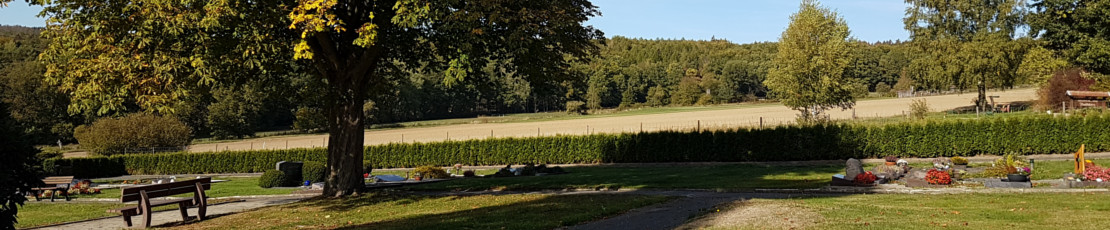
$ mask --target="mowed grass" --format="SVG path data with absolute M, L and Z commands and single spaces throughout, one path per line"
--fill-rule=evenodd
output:
M 258 186 L 258 177 L 229 177 L 225 178 L 212 178 L 215 180 L 228 180 L 223 182 L 213 183 L 211 189 L 206 191 L 206 195 L 213 198 L 222 197 L 242 196 L 265 195 L 282 195 L 289 194 L 298 189 L 292 188 L 262 188 Z M 89 194 L 70 196 L 78 198 L 120 198 L 121 194 L 120 189 L 103 189 L 100 194 Z M 192 196 L 189 194 L 178 195 L 178 197 L 183 197 Z
M 776 200 L 768 199 L 757 199 L 731 206 L 727 212 L 762 213 L 752 211 L 763 207 L 782 207 L 777 215 L 771 212 L 775 221 L 785 218 L 800 221 L 793 226 L 809 229 L 936 229 L 941 228 L 960 229 L 1103 229 L 1110 224 L 1110 219 L 1106 215 L 1110 210 L 1110 202 L 1102 202 L 1110 197 L 1110 193 L 1044 194 L 966 194 L 944 195 L 906 194 L 853 195 L 837 197 L 804 198 Z M 734 223 L 707 227 L 711 229 L 730 229 L 781 228 L 778 226 L 751 226 L 760 222 L 759 216 L 741 217 L 733 216 L 731 220 L 717 221 Z M 750 218 L 756 222 L 746 222 L 745 218 Z
M 84 203 L 64 202 L 60 201 L 51 203 L 35 202 L 27 202 L 22 206 L 18 208 L 18 221 L 15 225 L 16 228 L 26 228 L 68 222 L 84 220 L 112 216 L 116 216 L 119 214 L 107 213 L 105 210 L 123 207 L 127 205 L 120 203 Z
M 419 196 L 378 193 L 349 198 L 318 198 L 291 204 L 264 208 L 215 218 L 188 225 L 178 226 L 172 229 L 297 229 L 301 228 L 322 229 L 549 229 L 582 223 L 621 213 L 631 209 L 666 201 L 673 198 L 658 196 L 617 195 L 540 195 L 536 194 L 461 196 Z
M 727 165 L 640 166 L 630 167 L 596 166 L 582 167 L 567 167 L 568 174 L 541 176 L 498 178 L 469 178 L 414 186 L 405 188 L 416 190 L 533 190 L 553 189 L 636 189 L 640 188 L 663 189 L 702 189 L 747 190 L 758 188 L 818 188 L 829 184 L 832 175 L 844 172 L 844 166 L 840 164 L 790 165 L 744 164 L 731 164 Z

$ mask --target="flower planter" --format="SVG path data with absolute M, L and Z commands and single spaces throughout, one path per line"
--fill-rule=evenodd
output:
M 885 162 L 885 165 L 896 165 L 896 162 Z
M 1007 181 L 1012 182 L 1028 182 L 1029 180 L 1029 175 L 1019 174 L 1008 174 L 1007 177 Z

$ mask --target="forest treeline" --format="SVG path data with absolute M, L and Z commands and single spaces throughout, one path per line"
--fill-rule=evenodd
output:
M 445 73 L 415 72 L 404 73 L 390 85 L 378 85 L 390 93 L 367 101 L 364 111 L 373 124 L 500 114 L 566 110 L 569 104 L 579 103 L 583 110 L 648 106 L 693 105 L 746 102 L 766 97 L 766 90 L 762 83 L 776 51 L 775 42 L 738 44 L 722 39 L 692 40 L 638 39 L 618 36 L 598 42 L 599 52 L 588 61 L 573 63 L 571 76 L 543 81 L 531 81 L 496 62 L 489 63 L 464 80 L 465 84 L 444 85 Z M 258 131 L 294 129 L 309 131 L 323 130 L 323 82 L 313 78 L 304 63 L 291 62 L 292 68 L 283 73 L 270 73 L 265 76 L 243 78 L 244 84 L 214 85 L 209 92 L 195 93 L 175 107 L 173 115 L 191 127 L 194 136 L 226 138 L 249 136 Z M 68 114 L 69 99 L 43 79 L 44 67 L 35 59 L 47 44 L 39 35 L 42 29 L 3 25 L 0 29 L 0 98 L 11 104 L 13 117 L 25 125 L 36 143 L 73 142 L 72 131 L 77 126 L 88 124 L 100 117 L 92 113 Z M 857 58 L 850 71 L 860 94 L 865 96 L 870 91 L 888 92 L 911 57 L 902 42 L 858 43 L 854 46 Z M 106 116 L 119 116 L 141 110 L 137 105 Z

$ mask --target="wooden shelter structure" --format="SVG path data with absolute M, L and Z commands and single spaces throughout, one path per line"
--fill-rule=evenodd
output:
M 1093 107 L 1098 108 L 1107 108 L 1107 102 L 1110 97 L 1110 92 L 1090 91 L 1075 91 L 1069 90 L 1065 92 L 1071 100 L 1068 107 L 1075 108 L 1089 108 Z

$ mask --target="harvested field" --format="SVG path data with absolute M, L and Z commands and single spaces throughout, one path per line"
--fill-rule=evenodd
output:
M 592 133 L 609 133 L 670 130 L 679 130 L 708 129 L 746 126 L 751 127 L 759 126 L 761 118 L 767 127 L 794 122 L 797 112 L 783 106 L 771 105 L 732 109 L 622 116 L 612 116 L 592 118 L 588 116 L 578 119 L 530 122 L 469 124 L 366 131 L 365 145 L 374 145 L 399 142 L 432 142 L 450 140 L 480 139 L 494 137 L 524 137 L 558 135 L 578 135 Z M 220 143 L 208 143 L 189 146 L 189 152 L 203 152 L 221 150 L 276 149 L 292 148 L 319 147 L 327 145 L 327 134 L 314 135 L 279 136 Z M 852 119 L 853 113 L 862 118 L 899 116 L 906 113 L 913 98 L 896 98 L 859 101 L 853 110 L 840 111 L 836 110 L 830 113 L 832 119 Z M 926 100 L 933 111 L 942 111 L 964 106 L 969 106 L 977 95 L 973 93 L 920 97 Z M 988 95 L 997 96 L 996 103 L 1006 103 L 1020 101 L 1028 101 L 1036 99 L 1035 88 L 989 92 Z

